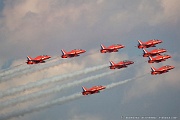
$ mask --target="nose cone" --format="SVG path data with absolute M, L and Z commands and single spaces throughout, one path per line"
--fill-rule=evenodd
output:
M 117 47 L 118 49 L 123 48 L 126 46 L 118 44 L 117 43 Z
M 98 85 L 99 89 L 102 89 L 100 90 L 107 88 L 105 86 L 99 85 L 99 87 Z
M 133 64 L 135 63 L 132 61 L 128 61 L 127 65 L 128 63 L 128 65 Z
M 167 52 L 167 50 L 166 49 L 162 49 L 163 52 Z
M 80 49 L 75 52 L 78 52 L 82 53 L 86 52 L 86 50 Z
M 104 86 L 102 86 L 102 89 L 106 89 L 106 87 Z
M 123 48 L 126 46 L 123 45 L 119 45 Z
M 171 69 L 174 69 L 176 67 L 172 66 L 171 65 Z
M 52 57 L 48 55 L 45 57 L 43 58 L 48 59 Z
M 87 51 L 85 50 L 80 50 L 79 53 L 85 53 Z
M 171 56 L 169 55 L 167 55 L 167 58 L 171 58 Z
M 82 50 L 82 53 L 85 53 L 86 51 L 87 50 Z
M 162 43 L 163 41 L 162 40 L 158 40 L 158 43 Z

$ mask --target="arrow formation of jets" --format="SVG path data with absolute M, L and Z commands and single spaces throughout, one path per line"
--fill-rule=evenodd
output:
M 90 68 L 89 68 L 65 75 L 63 77 L 60 75 L 47 78 L 40 80 L 37 82 L 31 82 L 24 85 L 8 89 L 4 91 L 0 94 L 0 97 L 7 97 L 13 95 L 13 96 L 25 90 L 29 90 L 31 89 L 38 88 L 44 85 L 48 85 L 50 83 L 55 83 L 67 78 L 72 78 L 75 76 L 81 75 L 82 74 L 86 74 L 90 72 L 94 72 L 103 68 L 107 67 L 111 71 L 109 72 L 105 72 L 82 79 L 78 81 L 75 81 L 71 83 L 66 83 L 61 86 L 58 85 L 53 88 L 47 89 L 46 90 L 42 89 L 43 91 L 40 90 L 35 93 L 31 93 L 23 96 L 19 96 L 15 98 L 5 101 L 4 100 L 0 106 L 1 110 L 2 109 L 35 99 L 50 94 L 58 92 L 66 88 L 69 88 L 75 85 L 77 85 L 93 80 L 98 79 L 101 77 L 115 73 L 116 69 L 124 69 L 133 64 L 134 64 L 134 61 L 128 60 L 124 60 L 116 62 L 112 60 L 109 61 L 110 65 L 108 67 L 105 63 L 105 65 L 101 65 Z M 89 88 L 82 86 L 82 92 L 77 94 L 75 94 L 57 99 L 53 101 L 38 105 L 19 112 L 11 113 L 1 117 L 6 119 L 17 116 L 23 115 L 34 111 L 38 111 L 45 108 L 53 105 L 65 103 L 67 101 L 75 100 L 81 96 L 85 96 L 95 94 L 105 89 L 109 89 L 132 80 L 135 79 L 140 78 L 140 76 L 117 82 L 104 86 L 100 85 L 96 85 Z M 50 55 L 40 55 L 34 58 L 27 56 L 27 59 L 26 63 L 33 66 L 33 64 L 41 64 L 44 63 L 44 68 L 43 66 L 39 67 L 39 65 L 38 66 L 31 69 L 30 67 L 24 66 L 20 67 L 14 66 L 14 68 L 0 73 L 0 82 L 6 80 L 9 75 L 11 79 L 15 76 L 19 76 L 22 72 L 22 75 L 35 70 L 39 70 L 59 65 L 59 62 L 47 61 L 50 57 L 52 61 L 52 59 Z M 136 47 L 143 50 L 143 57 L 147 57 L 148 59 L 147 64 L 155 64 L 166 61 L 166 60 L 171 58 L 171 55 L 161 54 L 167 52 L 167 50 L 163 48 L 156 48 L 152 50 L 147 50 L 163 42 L 162 40 L 154 39 L 153 40 L 149 40 L 145 42 L 138 40 L 138 44 Z M 121 44 L 115 44 L 108 46 L 104 46 L 102 43 L 100 46 L 99 53 L 102 55 L 108 55 L 106 54 L 111 53 L 117 54 L 117 53 L 120 49 L 125 48 L 125 46 Z M 61 59 L 70 59 L 74 57 L 77 57 L 84 53 L 86 53 L 86 50 L 82 49 L 74 49 L 69 51 L 65 51 L 63 48 L 61 51 L 62 52 Z M 152 75 L 158 75 L 166 73 L 175 68 L 175 67 L 170 65 L 166 65 L 158 68 L 151 66 L 151 71 L 148 72 Z M 46 64 L 46 62 L 48 62 L 51 64 Z M 21 64 L 17 66 L 21 66 L 23 64 Z M 147 74 L 142 75 L 143 76 Z M 58 58 L 61 56 L 57 57 Z
M 167 51 L 167 50 L 162 48 L 160 49 L 161 48 L 154 49 L 150 51 L 147 51 L 146 48 L 155 47 L 156 47 L 156 45 L 161 43 L 163 42 L 162 40 L 155 39 L 151 40 L 146 41 L 148 42 L 143 42 L 140 40 L 138 40 L 138 47 L 139 49 L 143 49 L 143 57 L 147 57 L 149 58 L 148 63 L 159 63 L 165 61 L 170 58 L 172 57 L 169 55 L 164 55 L 166 54 L 162 55 L 160 53 L 168 52 Z M 152 70 L 151 73 L 153 75 L 161 74 L 169 72 L 169 70 L 176 68 L 174 66 L 166 65 L 159 68 L 156 68 L 152 66 L 151 69 Z
M 149 51 L 146 49 L 152 47 L 156 47 L 156 45 L 161 43 L 163 42 L 162 40 L 154 39 L 152 40 L 148 40 L 147 42 L 143 42 L 140 40 L 138 40 L 138 48 L 143 50 L 143 57 L 147 57 L 149 58 L 148 63 L 158 63 L 164 61 L 172 57 L 169 55 L 161 55 L 161 53 L 167 52 L 167 50 L 162 48 L 152 49 L 154 50 Z M 68 52 L 66 52 L 63 48 L 61 51 L 62 53 L 61 58 L 70 58 L 80 56 L 80 54 L 82 54 L 86 52 L 86 50 L 80 49 L 74 49 Z M 107 53 L 118 52 L 120 48 L 121 49 L 125 47 L 124 45 L 118 44 L 111 45 L 107 47 L 102 44 L 99 46 L 101 46 L 100 53 Z M 116 63 L 112 60 L 111 59 L 109 68 L 112 69 L 119 69 L 128 67 L 128 65 L 134 64 L 134 62 L 129 60 L 126 60 L 120 61 Z M 45 63 L 45 60 L 49 59 L 52 57 L 48 55 L 41 55 L 34 58 L 32 58 L 29 56 L 27 56 L 27 64 L 34 64 Z M 151 67 L 151 74 L 153 75 L 162 74 L 168 72 L 169 72 L 169 70 L 176 68 L 173 66 L 167 65 L 159 68 Z M 107 87 L 103 86 L 99 85 L 100 86 L 94 86 L 88 89 L 84 87 L 82 87 L 83 90 L 82 95 L 87 95 L 91 94 L 98 93 Z
M 126 46 L 119 44 L 114 44 L 107 47 L 101 44 L 100 54 L 101 53 L 107 53 L 118 52 L 120 48 L 121 49 L 125 47 Z M 87 50 L 79 49 L 74 49 L 68 52 L 66 52 L 63 48 L 61 51 L 62 53 L 61 58 L 70 58 L 80 56 L 80 54 L 87 52 L 85 51 Z M 31 56 L 27 56 L 27 62 L 25 63 L 29 64 L 33 64 L 44 63 L 46 62 L 44 61 L 48 59 L 52 57 L 48 55 L 41 55 L 34 58 L 29 57 Z M 125 60 L 123 61 L 121 61 L 117 63 L 115 63 L 112 61 L 110 61 L 110 65 L 109 68 L 112 69 L 119 69 L 127 67 L 127 65 L 133 64 L 134 63 L 133 61 Z M 107 87 L 103 86 L 99 85 L 100 86 L 93 86 L 93 87 L 88 89 L 84 87 L 82 87 L 83 90 L 82 95 L 87 95 L 97 93 L 101 92 L 99 91 L 104 89 Z

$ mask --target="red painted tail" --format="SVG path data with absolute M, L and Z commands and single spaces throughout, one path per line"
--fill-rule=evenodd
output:
M 62 49 L 61 51 L 64 56 L 66 53 L 66 51 Z
M 152 60 L 152 57 L 150 56 L 148 56 L 149 60 Z
M 27 60 L 30 61 L 33 59 L 29 56 L 27 56 Z
M 140 40 L 138 40 L 138 43 L 141 45 L 144 43 Z
M 86 88 L 82 86 L 83 92 L 87 91 L 87 88 Z
M 102 43 L 101 45 L 101 49 L 105 49 L 106 48 Z
M 151 69 L 154 73 L 156 70 L 157 69 L 152 66 Z
M 144 47 L 143 50 L 144 54 L 148 53 L 148 52 Z
M 116 64 L 112 61 L 109 61 L 112 67 L 113 66 Z

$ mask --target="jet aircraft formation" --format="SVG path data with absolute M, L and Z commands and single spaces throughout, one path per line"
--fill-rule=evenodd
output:
M 159 63 L 165 61 L 170 58 L 172 57 L 169 55 L 164 55 L 166 54 L 162 55 L 160 53 L 168 52 L 166 51 L 168 50 L 161 48 L 154 49 L 150 51 L 145 50 L 147 49 L 145 48 L 156 47 L 156 45 L 161 43 L 163 42 L 162 40 L 154 39 L 152 40 L 148 40 L 147 42 L 143 42 L 140 40 L 138 40 L 138 47 L 139 49 L 143 49 L 143 57 L 147 57 L 149 58 L 148 63 Z M 161 74 L 165 73 L 170 71 L 169 70 L 176 68 L 174 66 L 166 65 L 159 68 L 156 68 L 152 66 L 151 69 L 152 70 L 151 73 L 153 75 Z
M 70 58 L 80 56 L 80 54 L 87 52 L 85 51 L 87 50 L 79 49 L 74 49 L 68 52 L 63 49 L 61 51 L 62 53 L 61 58 Z M 100 47 L 101 45 L 100 53 L 107 53 L 118 52 L 120 48 L 121 49 L 125 47 L 126 46 L 119 44 L 114 44 L 107 47 L 101 44 Z M 34 58 L 29 57 L 31 56 L 27 56 L 27 61 L 26 63 L 28 64 L 32 64 L 45 63 L 45 60 L 49 59 L 52 57 L 48 55 L 41 55 Z M 121 61 L 117 63 L 115 63 L 112 61 L 110 61 L 110 65 L 109 68 L 112 69 L 119 69 L 127 67 L 129 65 L 134 63 L 133 61 L 125 60 L 123 61 Z M 105 86 L 93 86 L 92 88 L 88 89 L 84 87 L 82 87 L 83 89 L 82 95 L 87 95 L 97 93 L 99 93 L 101 89 L 102 90 L 106 88 Z
M 147 57 L 149 58 L 148 63 L 158 63 L 166 60 L 167 59 L 171 58 L 171 56 L 169 55 L 161 55 L 161 53 L 167 52 L 167 50 L 163 48 L 157 48 L 150 51 L 147 50 L 147 48 L 156 47 L 156 45 L 161 43 L 164 41 L 156 39 L 152 39 L 145 42 L 143 42 L 140 40 L 138 40 L 138 48 L 143 50 L 143 57 Z M 107 53 L 118 52 L 120 48 L 121 49 L 125 47 L 125 46 L 121 44 L 114 44 L 107 47 L 105 45 L 101 44 L 100 47 L 101 45 L 100 53 Z M 86 50 L 80 49 L 74 49 L 68 52 L 63 49 L 61 51 L 62 53 L 61 58 L 68 58 L 77 57 L 86 52 Z M 109 68 L 112 69 L 120 69 L 128 67 L 128 65 L 134 64 L 134 62 L 129 60 L 126 60 L 120 61 L 116 63 L 112 60 L 111 59 Z M 49 59 L 52 57 L 48 55 L 41 55 L 34 58 L 32 58 L 29 56 L 27 56 L 27 64 L 32 64 L 45 63 L 45 60 Z M 151 67 L 151 74 L 154 75 L 165 73 L 170 71 L 168 70 L 174 69 L 174 66 L 167 65 L 159 68 Z M 88 89 L 84 87 L 82 87 L 83 90 L 82 95 L 88 95 L 90 94 L 99 93 L 101 89 L 102 90 L 106 88 L 105 86 L 93 86 L 92 88 Z
M 134 64 L 134 61 L 127 60 L 123 60 L 118 62 L 114 62 L 113 60 L 109 60 L 110 66 L 104 65 L 99 65 L 98 70 L 107 67 L 109 67 L 110 71 L 106 73 L 99 74 L 94 76 L 88 77 L 78 81 L 75 81 L 66 85 L 58 86 L 58 85 L 53 88 L 41 91 L 23 96 L 21 96 L 17 99 L 9 100 L 2 103 L 1 102 L 0 108 L 4 108 L 13 105 L 11 106 L 16 105 L 19 103 L 25 102 L 39 97 L 58 92 L 66 88 L 69 88 L 75 85 L 82 84 L 83 82 L 97 79 L 100 77 L 114 73 L 115 69 L 122 69 L 126 68 L 130 65 Z M 32 111 L 34 111 L 47 107 L 56 103 L 60 103 L 67 100 L 71 100 L 79 97 L 80 96 L 85 96 L 98 93 L 103 90 L 106 89 L 106 90 L 118 85 L 126 83 L 128 81 L 139 78 L 140 77 L 135 77 L 133 78 L 115 83 L 110 84 L 105 86 L 99 85 L 93 86 L 89 88 L 82 86 L 82 92 L 77 94 L 78 95 L 74 94 L 70 96 L 64 97 L 60 99 L 53 101 L 37 106 L 29 110 L 30 109 L 21 112 L 17 114 L 15 114 L 15 116 L 19 115 L 23 115 L 27 112 L 28 113 Z M 53 77 L 40 80 L 38 82 L 34 82 L 14 88 L 3 91 L 0 95 L 0 99 L 1 98 L 16 94 L 22 91 L 27 90 L 28 90 L 52 83 L 54 83 L 69 77 L 69 76 L 73 77 L 79 75 L 84 74 L 84 71 L 90 71 L 90 72 L 94 71 L 94 68 L 88 69 L 90 68 L 79 71 L 78 71 L 72 75 L 71 73 L 63 76 L 59 75 L 60 76 L 53 76 Z M 161 43 L 164 41 L 160 40 L 156 40 L 154 39 L 152 40 L 148 40 L 147 42 L 143 42 L 140 40 L 138 40 L 138 48 L 143 50 L 143 57 L 147 57 L 149 58 L 148 63 L 150 64 L 155 63 L 159 63 L 165 61 L 172 57 L 169 55 L 162 55 L 161 53 L 167 52 L 167 50 L 162 48 L 158 48 L 151 50 L 147 50 L 147 48 L 156 47 L 156 45 Z M 101 43 L 100 54 L 105 54 L 115 52 L 115 54 L 121 49 L 125 47 L 124 45 L 119 44 L 115 44 L 108 46 L 107 47 L 102 44 Z M 64 59 L 69 59 L 75 57 L 77 57 L 86 52 L 86 50 L 80 49 L 74 49 L 70 51 L 65 51 L 63 48 L 61 51 L 62 53 L 61 58 Z M 45 63 L 51 61 L 47 61 L 45 60 L 52 59 L 50 55 L 40 55 L 32 59 L 30 56 L 27 56 L 27 61 L 25 62 L 29 65 Z M 174 66 L 166 65 L 159 68 L 152 67 L 151 65 L 151 75 L 154 75 L 166 73 L 175 68 Z M 13 69 L 12 71 L 0 74 L 0 77 L 6 76 L 10 73 L 14 73 Z M 20 73 L 22 70 L 24 75 L 25 74 L 24 70 L 27 70 L 27 72 L 31 72 L 30 71 L 28 66 L 28 70 L 22 67 L 22 69 L 17 69 Z M 97 66 L 95 66 L 96 70 L 97 70 Z M 11 76 L 16 75 L 15 73 Z M 45 64 L 45 66 L 48 65 L 49 64 Z M 40 67 L 38 65 L 38 68 L 44 67 Z M 32 68 L 29 68 L 33 70 L 33 66 Z M 10 117 L 12 117 L 11 115 L 10 113 Z M 17 75 L 19 75 L 18 72 Z M 7 118 L 9 117 L 8 115 Z
M 147 48 L 154 47 L 156 47 L 156 45 L 161 43 L 164 41 L 156 39 L 152 39 L 145 42 L 143 42 L 140 40 L 138 40 L 138 48 L 143 50 L 143 57 L 147 57 L 149 58 L 148 63 L 158 63 L 166 60 L 167 59 L 171 58 L 171 56 L 169 55 L 161 55 L 161 53 L 167 52 L 167 50 L 163 48 L 159 48 L 148 51 Z M 125 46 L 121 44 L 114 44 L 107 47 L 105 45 L 101 44 L 100 47 L 101 45 L 100 53 L 107 53 L 118 52 L 120 48 L 121 49 L 125 47 Z M 87 52 L 85 51 L 87 50 L 79 49 L 74 49 L 68 52 L 63 49 L 61 51 L 62 53 L 61 58 L 70 58 L 80 56 L 80 54 Z M 111 60 L 109 68 L 112 69 L 118 69 L 125 68 L 129 65 L 134 64 L 134 62 L 129 60 L 126 60 L 120 61 L 116 63 L 115 62 Z M 27 56 L 27 64 L 32 64 L 45 63 L 45 60 L 49 59 L 52 57 L 48 55 L 41 55 L 34 58 L 32 58 L 29 56 Z M 154 75 L 160 74 L 168 72 L 170 72 L 168 71 L 175 68 L 174 66 L 166 65 L 159 68 L 151 67 L 151 74 Z M 97 93 L 99 93 L 101 89 L 102 90 L 106 88 L 107 87 L 103 86 L 99 85 L 101 86 L 94 86 L 89 89 L 82 87 L 83 90 L 82 95 L 87 95 Z

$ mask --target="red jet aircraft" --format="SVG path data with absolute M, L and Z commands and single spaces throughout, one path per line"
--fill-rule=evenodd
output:
M 118 69 L 128 67 L 126 66 L 134 63 L 133 61 L 125 60 L 123 61 L 121 61 L 117 63 L 115 63 L 112 61 L 110 61 L 111 66 L 109 66 L 111 70 L 112 69 L 116 69 L 117 68 Z
M 151 71 L 152 69 L 151 74 L 153 75 L 162 74 L 168 72 L 169 72 L 169 70 L 176 68 L 174 66 L 166 65 L 167 66 L 163 66 L 157 69 L 153 67 L 151 67 Z
M 139 42 L 138 47 L 139 49 L 153 47 L 155 47 L 156 44 L 162 43 L 162 40 L 154 39 L 152 40 L 148 40 L 147 42 L 143 42 L 140 40 L 138 40 L 138 44 Z
M 66 51 L 62 49 L 61 52 L 62 50 L 62 56 L 60 57 L 64 58 L 68 58 L 80 56 L 78 55 L 84 53 L 87 51 L 80 49 L 76 49 L 69 51 L 71 52 L 66 52 Z
M 143 54 L 144 52 L 143 57 L 153 56 L 160 55 L 160 53 L 163 53 L 168 51 L 165 49 L 156 49 L 149 51 L 147 51 L 144 47 L 143 50 Z
M 107 53 L 114 52 L 118 52 L 118 49 L 124 48 L 126 46 L 119 44 L 115 44 L 108 47 L 105 46 L 101 44 L 101 48 L 100 52 L 103 53 L 109 52 Z
M 167 59 L 171 58 L 171 56 L 169 55 L 158 55 L 154 57 L 148 56 L 149 58 L 148 63 L 155 63 L 153 62 L 158 63 L 164 61 Z
M 37 58 L 32 58 L 29 56 L 27 56 L 27 62 L 26 63 L 28 64 L 32 64 L 45 63 L 45 61 L 43 61 L 52 57 L 48 55 L 41 55 L 39 56 L 35 57 Z
M 100 86 L 93 86 L 93 87 L 88 89 L 84 87 L 82 87 L 83 90 L 82 95 L 87 95 L 92 94 L 99 93 L 101 89 L 102 90 L 106 88 L 105 86 L 98 85 Z

